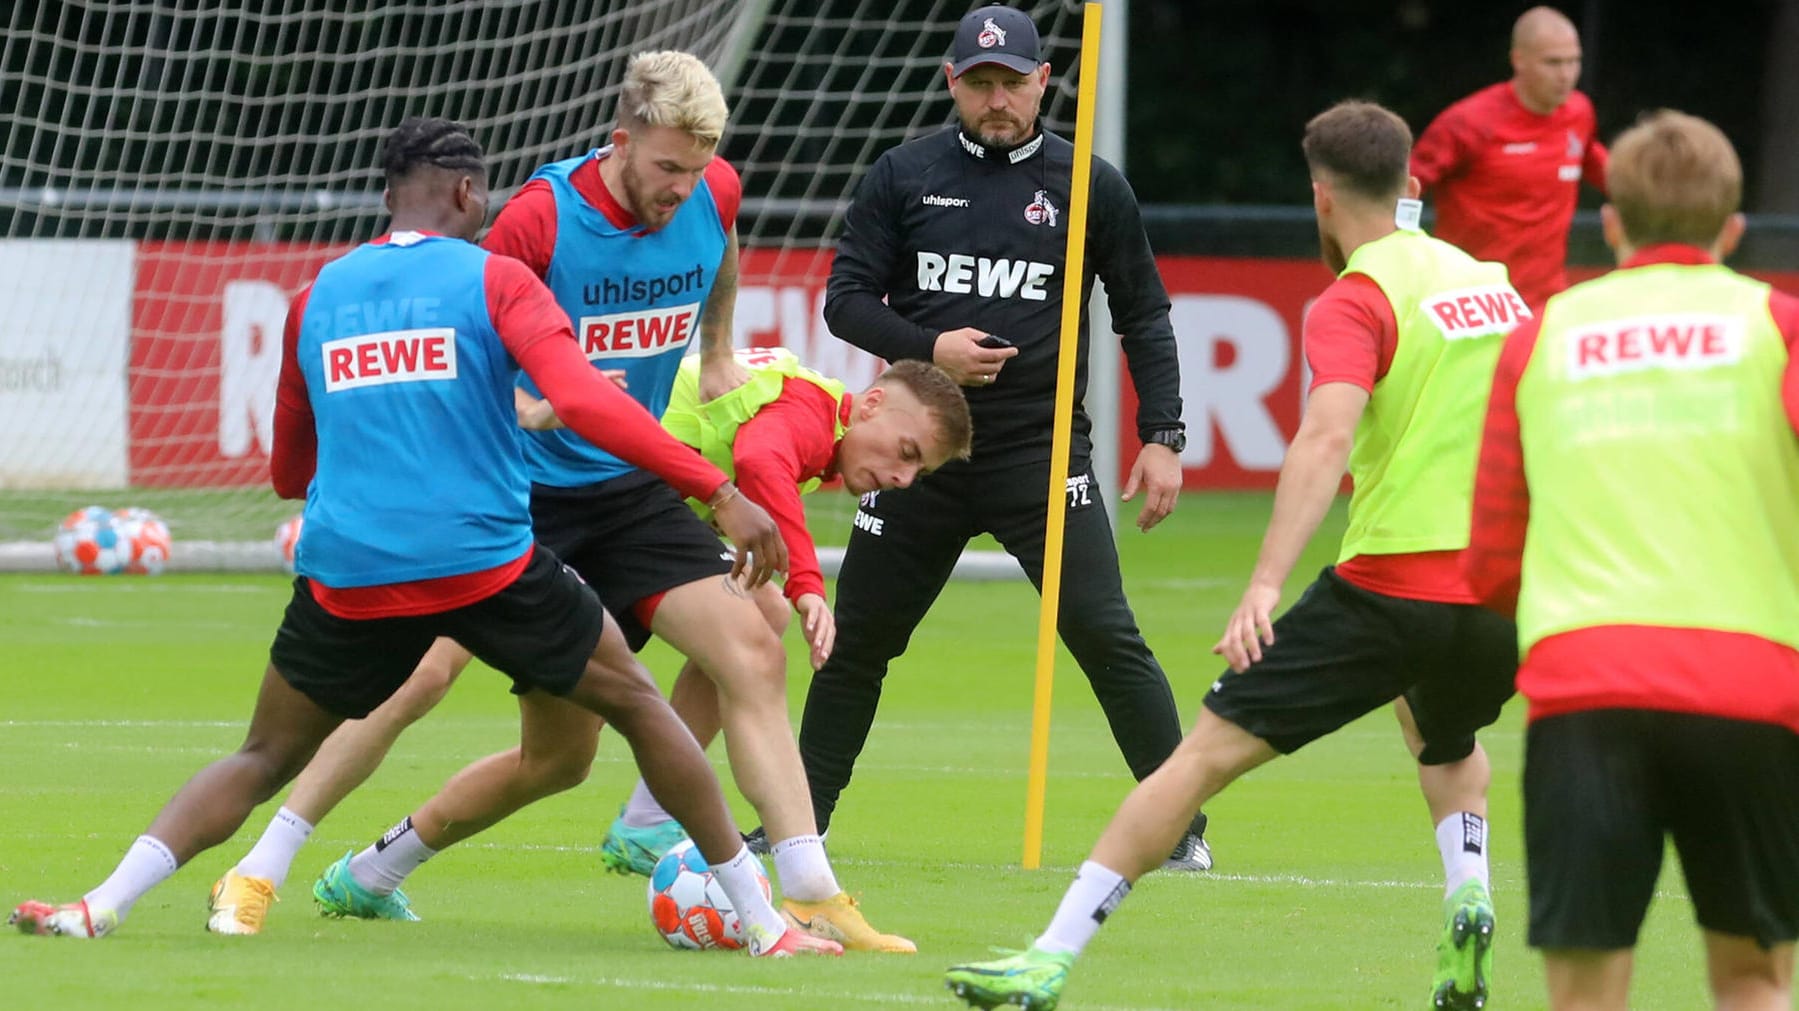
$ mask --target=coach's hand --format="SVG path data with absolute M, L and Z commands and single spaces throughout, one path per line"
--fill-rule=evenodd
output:
M 1170 447 L 1157 443 L 1148 443 L 1142 447 L 1134 463 L 1121 497 L 1123 501 L 1129 502 L 1140 489 L 1145 492 L 1145 499 L 1136 523 L 1140 531 L 1147 532 L 1173 512 L 1176 507 L 1182 483 L 1182 471 L 1179 455 Z
M 1251 582 L 1230 619 L 1223 637 L 1212 649 L 1213 653 L 1224 657 L 1232 670 L 1241 673 L 1253 663 L 1262 660 L 1262 646 L 1275 643 L 1271 614 L 1280 601 L 1281 587 Z
M 819 670 L 830 655 L 835 641 L 835 624 L 834 617 L 824 598 L 817 594 L 807 593 L 800 596 L 793 604 L 802 619 L 802 630 L 810 648 L 810 661 L 813 670 Z
M 788 565 L 787 548 L 775 522 L 765 510 L 739 493 L 734 484 L 726 482 L 709 501 L 717 527 L 737 548 L 731 575 L 751 588 L 762 585 L 777 572 L 786 572 Z
M 990 385 L 995 381 L 1006 360 L 1016 355 L 1018 351 L 1017 347 L 989 348 L 980 346 L 979 341 L 988 335 L 986 331 L 970 327 L 941 332 L 936 339 L 933 350 L 933 362 L 961 385 L 979 387 Z

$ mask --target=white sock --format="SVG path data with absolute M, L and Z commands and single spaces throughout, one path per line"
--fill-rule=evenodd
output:
M 646 828 L 660 825 L 674 819 L 654 797 L 644 780 L 640 777 L 621 815 L 622 824 L 632 828 Z
M 234 870 L 241 876 L 268 879 L 277 889 L 283 885 L 293 861 L 315 827 L 283 805 L 276 813 L 254 847 L 239 861 Z
M 1489 870 L 1487 854 L 1487 827 L 1484 817 L 1470 812 L 1457 812 L 1447 817 L 1435 827 L 1435 836 L 1444 868 L 1446 897 L 1453 894 L 1462 884 L 1471 879 L 1478 879 L 1484 887 L 1489 886 Z
M 746 846 L 740 846 L 736 855 L 727 863 L 710 865 L 715 877 L 738 914 L 747 933 L 759 931 L 770 937 L 779 937 L 786 929 L 785 921 L 772 905 L 764 891 L 761 882 L 762 875 L 760 864 Z
M 377 895 L 390 894 L 401 886 L 408 875 L 437 853 L 421 842 L 409 815 L 373 845 L 360 852 L 350 861 L 349 872 L 358 885 Z
M 1118 907 L 1131 890 L 1131 884 L 1119 873 L 1089 860 L 1082 864 L 1075 879 L 1066 892 L 1047 930 L 1034 942 L 1036 947 L 1049 952 L 1081 952 L 1103 923 Z
M 828 899 L 842 891 L 827 857 L 821 837 L 817 835 L 800 835 L 772 844 L 770 853 L 775 863 L 780 890 L 783 897 L 806 902 L 816 902 Z
M 174 855 L 164 843 L 148 835 L 141 835 L 133 843 L 110 876 L 97 887 L 83 896 L 92 913 L 111 909 L 122 920 L 140 897 L 174 873 L 179 865 Z

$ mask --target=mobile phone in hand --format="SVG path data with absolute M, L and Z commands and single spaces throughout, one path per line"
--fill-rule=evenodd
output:
M 996 334 L 987 334 L 977 342 L 978 346 L 991 349 L 1001 349 L 1013 347 L 1013 342 Z

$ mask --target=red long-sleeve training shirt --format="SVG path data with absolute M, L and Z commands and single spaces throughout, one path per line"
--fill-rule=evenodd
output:
M 807 526 L 798 484 L 813 478 L 834 475 L 838 442 L 835 436 L 838 420 L 847 422 L 852 400 L 849 394 L 836 397 L 812 382 L 797 378 L 786 379 L 780 397 L 763 407 L 739 428 L 731 449 L 738 488 L 773 516 L 789 549 L 789 572 L 783 592 L 791 602 L 808 593 L 824 596 L 824 579 Z
M 1512 285 L 1539 314 L 1549 296 L 1567 287 L 1565 272 L 1568 234 L 1582 180 L 1603 191 L 1608 154 L 1597 138 L 1596 118 L 1589 98 L 1577 91 L 1550 114 L 1537 114 L 1523 105 L 1510 81 L 1484 88 L 1448 107 L 1423 131 L 1412 152 L 1411 169 L 1436 207 L 1437 219 L 1432 233 L 1480 259 L 1506 264 Z
M 1600 708 L 1641 708 L 1679 711 L 1786 724 L 1799 732 L 1799 652 L 1755 635 L 1706 629 L 1615 625 L 1576 629 L 1543 638 L 1532 646 L 1518 673 L 1518 689 L 1530 699 L 1529 719 Z M 1507 615 L 1515 613 L 1530 506 L 1516 404 L 1518 384 L 1536 346 L 1541 322 L 1530 319 L 1508 337 L 1499 362 L 1487 413 L 1475 491 L 1472 542 L 1468 553 L 1469 579 L 1481 602 Z M 1781 393 L 1789 420 L 1799 436 L 1799 298 L 1771 291 L 1770 311 L 1790 350 Z M 1711 263 L 1705 252 L 1688 246 L 1661 245 L 1643 249 L 1620 269 L 1659 263 Z

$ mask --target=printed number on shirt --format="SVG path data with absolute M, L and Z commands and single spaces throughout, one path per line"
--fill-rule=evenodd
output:
M 366 386 L 419 381 L 453 380 L 457 378 L 455 328 L 439 327 L 391 331 L 340 338 L 320 343 L 327 394 Z
M 595 316 L 582 316 L 579 321 L 578 334 L 583 353 L 590 361 L 606 358 L 628 358 L 647 357 L 675 349 L 685 349 L 695 334 L 700 305 L 696 302 L 671 307 L 645 309 Z
M 734 353 L 737 363 L 747 369 L 767 367 L 782 361 L 796 357 L 791 351 L 780 347 L 750 347 L 737 349 Z

